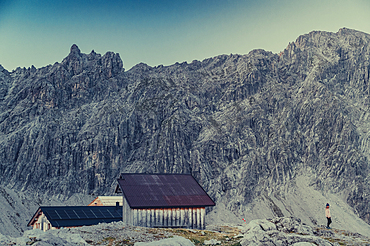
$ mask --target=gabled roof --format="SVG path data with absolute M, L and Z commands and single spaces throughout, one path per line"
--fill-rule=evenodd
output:
M 80 226 L 95 225 L 99 223 L 108 223 L 122 220 L 122 207 L 110 206 L 53 206 L 49 207 L 45 206 L 41 206 L 36 212 L 32 218 L 29 222 L 27 226 L 31 226 L 36 222 L 38 217 L 43 213 L 47 218 L 53 227 L 69 227 Z
M 87 206 L 115 206 L 117 201 L 118 202 L 121 207 L 123 204 L 123 200 L 122 196 L 98 196 Z
M 118 185 L 131 208 L 151 208 L 186 207 L 197 207 L 214 206 L 215 204 L 195 179 L 189 174 L 147 174 L 127 173 L 123 173 L 118 180 Z

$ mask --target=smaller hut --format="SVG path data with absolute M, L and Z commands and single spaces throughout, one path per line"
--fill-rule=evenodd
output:
M 118 201 L 119 205 L 119 206 L 123 206 L 123 200 L 122 196 L 98 196 L 87 206 L 116 206 Z
M 123 222 L 128 225 L 150 227 L 175 227 L 201 229 L 205 229 L 205 207 L 216 205 L 213 201 L 195 179 L 189 174 L 151 174 L 123 173 L 118 180 L 118 184 L 116 188 L 116 193 L 123 193 Z
M 122 219 L 122 206 L 54 206 L 46 207 L 48 206 L 43 206 L 38 208 L 36 212 L 29 222 L 27 226 L 31 226 L 35 229 L 40 229 L 44 231 L 51 229 L 57 229 L 67 227 L 74 227 L 96 225 L 100 223 L 107 223 L 121 221 Z

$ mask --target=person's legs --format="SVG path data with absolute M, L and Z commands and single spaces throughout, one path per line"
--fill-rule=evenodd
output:
M 329 228 L 332 221 L 331 222 L 331 218 L 327 218 L 327 228 Z

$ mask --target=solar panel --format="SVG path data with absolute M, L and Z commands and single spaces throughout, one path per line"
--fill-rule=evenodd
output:
M 85 214 L 83 210 L 79 209 L 78 210 L 74 210 L 76 214 L 77 214 L 80 219 L 84 219 L 88 218 L 86 214 Z
M 70 220 L 71 219 L 79 219 L 79 218 L 76 213 L 75 213 L 73 209 L 68 209 L 64 210 L 64 211 Z
M 48 217 L 51 219 L 61 219 L 61 217 L 57 214 L 55 210 L 49 210 L 51 211 L 46 211 L 44 212 L 47 216 Z
M 105 222 L 105 223 L 109 223 L 115 221 L 122 221 L 122 207 L 120 206 L 118 210 L 116 206 L 98 206 L 94 207 L 84 206 L 61 206 L 59 207 L 41 207 L 37 210 L 37 214 L 41 210 L 45 215 L 54 227 L 66 227 L 75 226 L 92 225 Z
M 54 210 L 56 214 L 57 214 L 60 219 L 64 219 L 65 217 L 66 216 L 62 217 L 63 215 L 64 214 L 60 215 L 62 214 L 58 213 L 58 211 Z
M 114 216 L 107 208 L 107 211 L 111 217 L 115 217 Z
M 72 213 L 73 213 L 75 217 L 75 218 L 80 219 L 82 218 L 78 215 L 78 214 L 73 208 L 71 212 Z
M 61 226 L 59 222 L 58 224 L 58 220 L 50 220 L 50 221 L 54 227 L 60 227 Z
M 99 217 L 95 214 L 97 213 L 93 213 L 95 212 L 90 209 L 91 214 L 94 216 L 96 217 L 94 218 L 98 218 Z M 92 216 L 91 215 L 91 217 L 92 217 Z
M 83 210 L 84 215 L 85 214 L 87 218 L 92 218 L 94 216 L 95 219 L 95 216 L 90 209 L 88 210 Z
M 115 217 L 120 216 L 122 216 L 122 209 L 119 209 L 115 210 L 113 214 L 114 214 Z
M 99 210 L 100 218 L 108 218 L 111 216 L 104 210 Z
M 102 210 L 100 211 L 103 216 L 103 218 L 110 218 L 111 216 L 111 215 L 108 210 Z

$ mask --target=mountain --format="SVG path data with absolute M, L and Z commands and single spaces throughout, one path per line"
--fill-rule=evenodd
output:
M 370 227 L 363 222 L 370 223 L 369 116 L 369 79 L 370 35 L 343 27 L 336 33 L 316 31 L 300 36 L 277 55 L 263 50 L 254 50 L 245 55 L 222 55 L 204 60 L 152 67 L 142 63 L 125 72 L 120 55 L 109 51 L 103 56 L 94 52 L 83 54 L 76 45 L 72 46 L 69 55 L 61 62 L 41 68 L 18 68 L 11 73 L 0 66 L 0 173 L 3 178 L 0 183 L 5 188 L 39 199 L 42 204 L 54 199 L 62 201 L 79 194 L 83 196 L 109 194 L 113 192 L 120 172 L 177 173 L 191 173 L 218 204 L 207 216 L 213 221 L 240 221 L 242 216 L 250 219 L 277 216 L 296 216 L 310 224 L 325 224 L 324 207 L 327 201 L 332 205 L 333 223 L 344 229 L 357 229 L 370 234 Z

